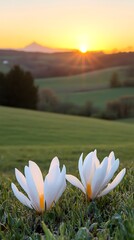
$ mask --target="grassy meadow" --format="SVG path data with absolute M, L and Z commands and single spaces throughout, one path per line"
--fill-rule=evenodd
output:
M 133 196 L 133 158 L 134 152 L 133 148 L 134 136 L 134 125 L 126 122 L 116 122 L 70 116 L 11 108 L 0 107 L 0 171 L 1 175 L 0 182 L 0 239 L 8 239 L 15 240 L 26 239 L 30 240 L 39 239 L 77 240 L 90 239 L 129 239 L 133 239 L 134 230 L 133 225 L 134 218 L 133 203 L 134 205 Z M 98 149 L 98 157 L 101 160 L 110 153 L 113 149 L 116 157 L 120 159 L 120 164 L 119 171 L 126 166 L 127 172 L 123 180 L 117 188 L 107 195 L 94 201 L 89 202 L 82 192 L 68 184 L 66 190 L 61 198 L 51 210 L 41 215 L 37 215 L 35 211 L 30 210 L 17 201 L 11 190 L 10 185 L 12 181 L 16 183 L 14 175 L 14 168 L 16 167 L 22 172 L 29 159 L 33 160 L 40 166 L 44 176 L 47 173 L 51 159 L 56 155 L 59 157 L 61 166 L 65 164 L 67 169 L 67 173 L 71 173 L 78 176 L 77 166 L 79 157 L 82 152 L 86 154 L 94 149 Z M 42 223 L 43 222 L 47 225 L 47 229 Z
M 115 100 L 118 100 L 120 97 L 125 96 L 130 96 L 134 95 L 134 89 L 130 87 L 127 87 L 123 88 L 114 88 L 104 89 L 89 91 L 73 93 L 65 94 L 61 94 L 61 100 L 67 102 L 72 102 L 75 104 L 80 105 L 84 105 L 86 101 L 87 102 L 90 101 L 94 104 L 92 105 L 96 107 L 99 109 L 105 109 L 107 102 Z
M 62 77 L 49 78 L 35 79 L 35 85 L 36 85 L 40 88 L 38 89 L 47 88 L 53 90 L 62 102 L 68 102 L 73 103 L 77 105 L 83 105 L 88 101 L 92 102 L 93 106 L 101 110 L 105 109 L 107 102 L 111 101 L 116 100 L 123 96 L 130 96 L 134 95 L 134 92 L 132 87 L 115 88 L 110 88 L 110 79 L 115 71 L 118 75 L 119 81 L 122 82 L 127 79 L 126 71 L 127 67 L 111 67 L 113 68 L 104 69 L 77 75 L 74 76 Z
M 112 68 L 107 68 L 100 70 L 92 71 L 90 72 L 72 76 L 61 77 L 47 78 L 45 78 L 35 79 L 35 84 L 41 88 L 50 88 L 56 92 L 59 93 L 74 92 L 99 88 L 104 88 L 109 87 L 109 82 L 111 77 L 114 72 L 117 72 L 118 74 L 120 80 L 121 78 L 121 81 L 125 80 L 125 73 L 126 67 L 110 67 Z

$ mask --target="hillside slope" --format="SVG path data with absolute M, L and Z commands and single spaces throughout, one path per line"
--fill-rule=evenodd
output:
M 117 122 L 99 120 L 97 119 L 86 118 L 70 116 L 48 113 L 33 111 L 23 110 L 10 108 L 0 107 L 0 130 L 1 134 L 0 139 L 0 146 L 29 145 L 73 145 L 108 144 L 112 144 L 131 143 L 134 139 L 134 135 L 131 133 L 134 132 L 134 126 L 129 124 Z

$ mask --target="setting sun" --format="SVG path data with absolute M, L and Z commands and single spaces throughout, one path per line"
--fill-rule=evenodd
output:
M 83 53 L 86 53 L 87 52 L 87 48 L 86 45 L 81 45 L 79 50 Z

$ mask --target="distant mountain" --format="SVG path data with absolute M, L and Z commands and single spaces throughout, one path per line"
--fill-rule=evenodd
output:
M 35 42 L 34 42 L 21 49 L 17 49 L 19 50 L 29 52 L 37 52 L 48 53 L 61 52 L 65 52 L 69 50 L 61 49 L 55 49 L 46 47 L 39 44 Z

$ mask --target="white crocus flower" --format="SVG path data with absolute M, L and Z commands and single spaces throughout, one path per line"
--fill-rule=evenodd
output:
M 25 171 L 25 176 L 17 169 L 15 169 L 15 172 L 16 178 L 18 182 L 27 195 L 26 197 L 22 192 L 20 192 L 13 182 L 11 185 L 14 194 L 19 201 L 26 206 L 32 209 L 34 208 L 37 212 L 42 212 L 51 208 L 54 203 L 58 200 L 64 191 L 66 187 L 66 181 L 65 177 L 66 173 L 66 169 L 64 165 L 61 172 L 60 173 L 59 161 L 57 157 L 55 157 L 52 161 L 50 165 L 49 171 L 45 178 L 43 182 L 43 177 L 39 167 L 38 166 L 35 162 L 31 161 L 29 161 L 29 166 L 25 166 L 24 173 Z
M 115 178 L 111 183 L 109 183 L 110 181 L 113 177 L 119 166 L 119 159 L 115 159 L 114 152 L 110 153 L 109 157 L 105 157 L 101 163 L 98 159 L 96 154 L 96 150 L 92 152 L 90 152 L 85 158 L 83 163 L 83 154 L 80 155 L 78 166 L 81 181 L 80 183 L 79 179 L 72 175 L 66 175 L 66 179 L 73 185 L 77 187 L 83 191 L 83 193 L 87 195 L 89 199 L 94 199 L 98 197 L 105 195 L 115 188 L 121 181 L 124 176 L 126 172 L 126 169 L 121 170 Z

